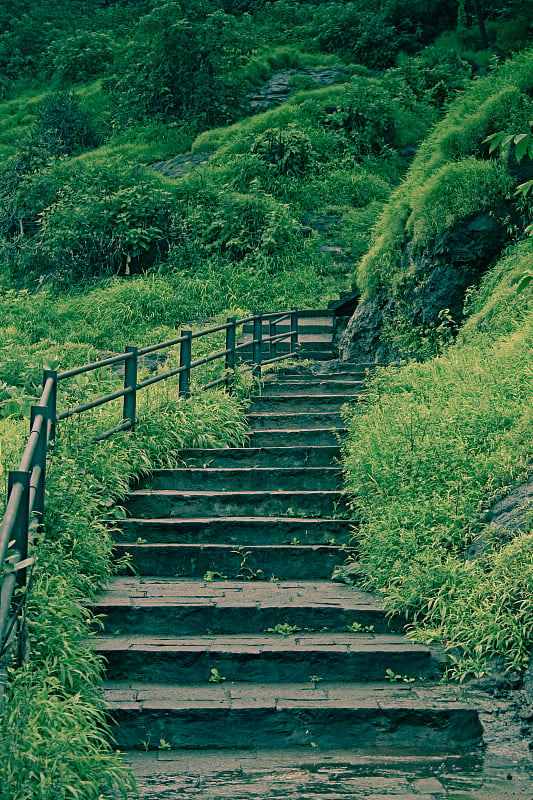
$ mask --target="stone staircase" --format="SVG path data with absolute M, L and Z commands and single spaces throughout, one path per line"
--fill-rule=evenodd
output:
M 96 640 L 96 650 L 107 659 L 106 696 L 118 745 L 142 766 L 144 797 L 159 797 L 149 774 L 161 781 L 161 759 L 172 757 L 174 765 L 176 797 L 185 786 L 179 764 L 192 758 L 184 751 L 214 751 L 207 772 L 230 752 L 262 752 L 272 768 L 289 754 L 293 765 L 343 748 L 353 754 L 401 753 L 402 757 L 449 758 L 477 748 L 482 732 L 478 715 L 453 687 L 437 686 L 442 664 L 431 650 L 404 638 L 398 621 L 389 621 L 375 597 L 329 578 L 351 551 L 349 507 L 342 491 L 339 438 L 344 430 L 340 409 L 345 402 L 354 402 L 364 388 L 365 366 L 333 363 L 331 316 L 324 312 L 307 312 L 309 351 L 319 358 L 316 366 L 267 376 L 262 393 L 251 402 L 248 447 L 183 452 L 184 468 L 156 471 L 131 492 L 116 544 L 116 557 L 129 553 L 138 576 L 112 578 L 93 609 L 105 617 L 105 630 Z M 225 793 L 218 787 L 198 796 L 213 798 L 249 795 Z

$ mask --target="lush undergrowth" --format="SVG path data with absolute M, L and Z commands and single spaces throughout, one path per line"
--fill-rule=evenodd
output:
M 527 665 L 533 643 L 533 535 L 530 516 L 517 531 L 484 522 L 492 503 L 529 474 L 533 445 L 531 432 L 533 316 L 529 289 L 520 290 L 520 281 L 533 267 L 533 244 L 527 241 L 512 248 L 485 279 L 479 291 L 470 298 L 473 314 L 456 343 L 429 362 L 380 369 L 370 383 L 368 411 L 351 416 L 346 454 L 347 487 L 355 496 L 355 507 L 363 522 L 356 533 L 360 562 L 353 568 L 367 586 L 381 590 L 390 609 L 407 615 L 413 626 L 413 635 L 424 640 L 445 640 L 452 659 L 452 674 L 462 677 L 469 674 L 483 675 L 491 663 L 503 664 L 506 669 L 520 670 Z
M 4 708 L 0 725 L 0 750 L 3 766 L 0 778 L 0 796 L 12 800 L 79 800 L 97 800 L 106 785 L 125 793 L 132 784 L 117 754 L 111 749 L 102 691 L 102 663 L 87 647 L 87 640 L 98 626 L 85 605 L 111 573 L 111 529 L 104 519 L 120 512 L 119 504 L 134 479 L 156 467 L 172 467 L 179 462 L 179 450 L 185 447 L 237 445 L 245 436 L 245 418 L 239 401 L 220 392 L 209 392 L 181 402 L 171 399 L 177 387 L 160 384 L 139 396 L 141 421 L 134 435 L 120 434 L 105 442 L 90 444 L 91 436 L 116 423 L 118 409 L 101 410 L 60 426 L 60 433 L 48 475 L 48 499 L 45 525 L 33 552 L 36 558 L 32 589 L 26 602 L 25 617 L 29 640 L 29 661 L 23 669 L 14 673 L 3 698 Z M 22 427 L 4 419 L 2 432 L 3 468 L 14 465 L 20 451 Z M 71 391 L 85 397 L 88 387 L 74 384 Z

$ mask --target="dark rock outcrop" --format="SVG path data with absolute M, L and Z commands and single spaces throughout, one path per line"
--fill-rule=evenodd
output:
M 403 322 L 408 321 L 411 325 L 426 328 L 439 322 L 439 313 L 446 309 L 455 323 L 460 324 L 464 315 L 463 307 L 466 288 L 478 284 L 483 274 L 500 252 L 508 237 L 506 218 L 508 209 L 503 207 L 493 214 L 484 212 L 462 221 L 440 235 L 428 248 L 420 249 L 409 239 L 404 246 L 402 262 L 403 277 L 398 281 L 393 298 L 380 295 L 358 306 L 347 327 L 340 344 L 341 359 L 349 361 L 390 361 L 400 354 L 383 338 L 384 324 L 394 325 L 395 314 L 400 314 Z
M 316 70 L 296 68 L 273 73 L 263 85 L 253 94 L 249 96 L 248 103 L 251 110 L 256 113 L 262 112 L 279 106 L 289 98 L 292 90 L 291 81 L 296 76 L 306 76 L 320 86 L 328 86 L 343 82 L 349 77 L 343 69 L 333 69 Z

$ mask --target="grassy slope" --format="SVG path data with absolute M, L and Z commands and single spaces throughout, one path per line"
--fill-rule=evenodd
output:
M 470 316 L 454 344 L 426 363 L 381 369 L 370 384 L 368 410 L 349 419 L 350 435 L 346 450 L 346 487 L 356 495 L 355 506 L 363 521 L 356 534 L 361 559 L 352 569 L 366 585 L 382 591 L 389 608 L 406 614 L 413 624 L 413 635 L 424 640 L 440 639 L 447 643 L 452 661 L 452 673 L 460 677 L 470 674 L 483 675 L 492 661 L 509 669 L 522 669 L 528 663 L 533 642 L 533 527 L 530 514 L 515 533 L 484 521 L 490 505 L 527 476 L 533 454 L 533 436 L 531 427 L 533 316 L 530 285 L 519 281 L 533 268 L 533 242 L 528 238 L 510 246 L 468 299 Z M 397 251 L 407 229 L 423 241 L 495 199 L 480 192 L 475 208 L 466 208 L 478 187 L 464 178 L 468 169 L 505 169 L 473 158 L 483 138 L 495 129 L 518 130 L 532 110 L 526 91 L 531 82 L 533 55 L 530 51 L 472 88 L 453 105 L 449 113 L 424 142 L 403 184 L 391 199 L 378 226 L 376 243 L 361 264 L 360 276 L 369 295 L 384 284 L 393 295 L 401 279 Z M 451 193 L 448 180 L 453 169 L 463 170 L 464 195 Z M 480 557 L 469 556 L 476 549 Z

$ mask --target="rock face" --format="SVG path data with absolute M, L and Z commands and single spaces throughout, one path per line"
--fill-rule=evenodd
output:
M 412 241 L 407 241 L 404 247 L 402 261 L 403 276 L 398 283 L 393 297 L 378 296 L 358 306 L 341 340 L 340 353 L 343 360 L 391 361 L 400 354 L 384 340 L 383 333 L 384 321 L 394 324 L 394 315 L 400 313 L 402 318 L 413 325 L 426 327 L 438 321 L 439 312 L 447 308 L 455 323 L 460 323 L 464 317 L 463 306 L 466 289 L 479 283 L 481 277 L 495 257 L 499 254 L 508 236 L 504 221 L 506 208 L 493 216 L 485 212 L 463 221 L 443 233 L 426 249 L 418 249 Z
M 291 79 L 297 76 L 306 76 L 319 85 L 326 86 L 342 82 L 347 79 L 346 71 L 339 69 L 314 70 L 298 68 L 273 73 L 258 91 L 248 98 L 249 106 L 254 113 L 262 112 L 277 107 L 286 101 L 291 93 Z

